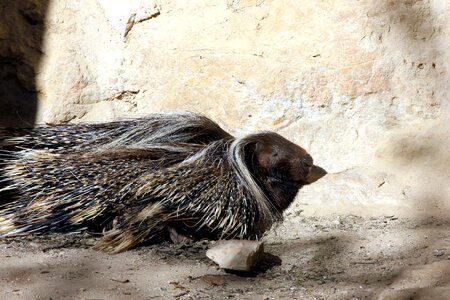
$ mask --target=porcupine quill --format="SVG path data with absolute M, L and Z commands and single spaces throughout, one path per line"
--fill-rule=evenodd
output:
M 98 240 L 94 247 L 112 253 L 121 252 L 144 242 L 157 242 L 168 239 L 178 242 L 190 242 L 201 238 L 218 239 L 240 238 L 245 239 L 259 239 L 276 222 L 281 221 L 283 211 L 291 204 L 300 188 L 324 176 L 327 172 L 313 164 L 312 158 L 305 150 L 273 132 L 263 132 L 236 139 L 206 117 L 191 113 L 175 114 L 155 114 L 144 118 L 97 124 L 69 124 L 42 126 L 31 129 L 0 129 L 0 161 L 4 173 L 0 183 L 0 194 L 8 193 L 10 199 L 0 206 L 0 237 L 61 232 L 99 231 L 114 222 L 114 227 Z

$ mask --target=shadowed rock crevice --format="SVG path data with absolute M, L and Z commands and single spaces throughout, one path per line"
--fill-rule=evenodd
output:
M 45 18 L 48 5 L 48 1 L 27 0 L 23 1 L 3 1 L 0 4 L 0 14 L 2 21 L 0 29 L 0 126 L 31 127 L 34 125 L 37 111 L 38 99 L 38 90 L 36 86 L 36 77 L 43 52 L 43 42 L 45 26 Z
M 38 98 L 39 92 L 35 82 L 43 52 L 43 45 L 45 26 L 45 19 L 49 0 L 22 0 L 20 1 L 0 1 L 0 8 L 0 61 L 0 127 L 33 127 L 35 123 L 38 105 Z M 4 192 L 0 192 L 0 203 L 9 199 L 10 195 Z M 3 165 L 0 161 L 0 181 L 3 177 Z M 0 144 L 4 137 L 0 135 Z M 0 182 L 0 190 L 3 183 Z

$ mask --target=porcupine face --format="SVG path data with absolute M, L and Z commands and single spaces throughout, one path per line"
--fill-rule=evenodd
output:
M 279 211 L 283 211 L 291 204 L 300 188 L 317 180 L 326 174 L 325 170 L 317 166 L 313 165 L 313 158 L 302 148 L 279 135 L 274 133 L 264 133 L 258 135 L 253 146 L 251 158 L 253 166 L 253 174 L 259 181 L 271 201 Z

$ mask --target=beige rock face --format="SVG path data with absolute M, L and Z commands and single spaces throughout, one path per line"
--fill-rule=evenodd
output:
M 37 120 L 41 122 L 64 122 L 99 121 L 138 116 L 160 111 L 185 110 L 200 112 L 213 118 L 233 133 L 242 134 L 258 130 L 276 131 L 307 149 L 315 159 L 316 163 L 329 171 L 330 175 L 302 191 L 293 208 L 315 213 L 339 211 L 365 213 L 368 207 L 381 207 L 378 213 L 398 214 L 402 208 L 422 209 L 426 212 L 449 207 L 449 133 L 450 5 L 449 1 L 371 0 L 305 1 L 258 0 L 182 1 L 165 0 L 145 1 L 72 1 L 50 0 L 46 12 L 42 52 L 36 83 L 39 98 Z

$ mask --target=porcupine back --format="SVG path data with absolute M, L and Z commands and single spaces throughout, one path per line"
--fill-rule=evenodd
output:
M 114 218 L 115 211 L 119 210 L 124 199 L 119 198 L 119 192 L 125 185 L 146 173 L 173 165 L 192 155 L 211 141 L 232 137 L 208 118 L 189 113 L 179 114 L 156 114 L 145 118 L 98 124 L 73 124 L 42 126 L 32 129 L 0 129 L 0 161 L 4 173 L 0 185 L 0 192 L 11 197 L 0 209 L 0 233 L 11 235 L 32 232 L 72 231 L 85 228 L 92 224 L 100 225 Z
M 47 126 L 39 126 L 35 128 L 0 128 L 0 155 L 12 154 L 7 151 L 34 150 L 51 150 L 57 153 L 63 153 L 81 151 L 105 150 L 122 147 L 139 148 L 164 143 L 188 143 L 205 144 L 219 139 L 232 137 L 214 122 L 204 116 L 191 113 L 172 113 L 170 114 L 153 114 L 143 118 L 103 123 L 58 124 Z
M 34 150 L 47 150 L 49 154 L 83 153 L 87 155 L 92 152 L 98 152 L 112 150 L 121 150 L 125 148 L 140 149 L 159 146 L 166 148 L 172 145 L 175 153 L 179 151 L 185 152 L 184 148 L 177 150 L 175 145 L 182 143 L 198 144 L 202 145 L 218 139 L 232 137 L 209 118 L 191 113 L 173 113 L 171 114 L 154 114 L 144 118 L 105 123 L 83 124 L 59 124 L 48 126 L 39 126 L 35 128 L 0 128 L 0 205 L 16 195 L 10 191 L 13 185 L 12 178 L 5 175 L 3 169 L 15 161 L 19 161 L 23 158 L 29 158 L 36 154 L 39 158 L 48 159 L 41 156 L 47 152 L 38 152 Z

